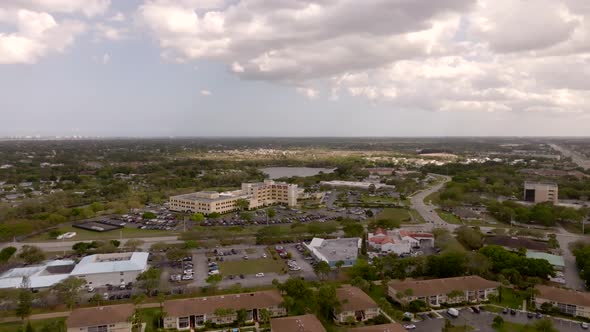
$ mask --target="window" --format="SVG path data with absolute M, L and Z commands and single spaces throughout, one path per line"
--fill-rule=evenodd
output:
M 108 328 L 107 325 L 102 325 L 100 326 L 88 327 L 88 332 L 108 332 Z
M 180 317 L 178 320 L 178 328 L 185 328 L 189 327 L 189 317 Z

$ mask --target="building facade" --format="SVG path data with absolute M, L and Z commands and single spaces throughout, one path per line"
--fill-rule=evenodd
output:
M 546 202 L 550 202 L 554 204 L 558 204 L 558 185 L 554 183 L 528 182 L 524 182 L 524 200 L 530 202 L 539 203 Z
M 275 204 L 282 204 L 290 206 L 294 206 L 297 204 L 298 188 L 297 184 L 289 184 L 282 182 L 277 182 L 270 180 L 265 180 L 264 182 L 256 183 L 242 183 L 242 189 L 238 190 L 224 192 L 206 191 L 173 196 L 169 200 L 169 210 L 192 213 L 202 213 L 206 215 L 213 213 L 218 213 L 222 214 L 235 211 L 239 209 L 238 202 L 245 199 L 248 203 L 248 209 L 252 209 Z
M 563 313 L 569 315 L 587 318 L 590 318 L 590 294 L 584 292 L 580 292 L 572 290 L 554 287 L 542 285 L 537 285 L 536 288 L 537 292 L 534 296 L 534 301 L 537 308 L 541 308 L 544 303 L 549 303 Z
M 123 304 L 117 305 L 99 307 L 83 308 L 76 309 L 72 311 L 66 321 L 67 332 L 132 332 L 132 326 L 131 319 L 134 314 L 134 304 Z
M 336 296 L 340 304 L 340 310 L 335 313 L 335 320 L 340 323 L 361 322 L 375 318 L 381 313 L 379 307 L 374 300 L 359 288 L 349 285 L 342 285 L 340 288 L 336 289 Z
M 89 286 L 97 287 L 104 286 L 108 284 L 116 286 L 135 282 L 139 274 L 147 270 L 148 266 L 147 262 L 149 253 L 145 252 L 129 252 L 127 253 L 97 254 L 84 257 L 74 268 L 70 274 L 72 276 L 84 279 Z
M 487 280 L 477 276 L 460 277 L 424 280 L 417 280 L 391 281 L 388 286 L 388 295 L 402 303 L 408 303 L 417 300 L 421 300 L 431 307 L 437 307 L 443 304 L 451 304 L 469 302 L 476 302 L 487 301 L 490 295 L 497 295 L 497 290 L 500 284 L 497 282 Z
M 283 300 L 278 291 L 274 290 L 270 291 L 265 291 L 249 293 L 225 295 L 164 301 L 164 311 L 167 315 L 164 319 L 164 329 L 170 329 L 187 330 L 205 327 L 206 323 L 220 325 L 231 324 L 237 320 L 239 310 L 245 310 L 246 316 L 246 322 L 250 322 L 259 321 L 264 314 L 263 310 L 271 317 L 278 317 L 287 315 L 286 309 L 282 306 Z
M 344 268 L 345 267 L 355 265 L 362 242 L 361 238 L 322 239 L 324 238 L 313 238 L 309 244 L 304 243 L 304 245 L 316 259 L 324 261 L 330 265 L 330 267 L 335 268 L 338 262 L 342 262 Z

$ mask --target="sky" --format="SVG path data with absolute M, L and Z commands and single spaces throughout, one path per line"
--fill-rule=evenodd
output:
M 135 137 L 226 136 L 588 136 L 590 132 L 590 0 L 185 0 L 0 0 L 0 136 L 131 136 Z

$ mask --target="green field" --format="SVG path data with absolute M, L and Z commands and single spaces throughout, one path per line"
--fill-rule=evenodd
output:
M 71 239 L 65 240 L 68 241 L 96 240 L 121 239 L 121 234 L 124 239 L 130 238 L 147 237 L 170 236 L 176 236 L 180 234 L 178 232 L 157 230 L 144 230 L 136 228 L 131 228 L 125 227 L 120 230 L 116 230 L 105 232 L 95 232 L 81 229 L 70 226 L 65 226 L 58 229 L 63 233 L 70 232 L 75 232 L 78 234 Z M 36 242 L 57 241 L 61 241 L 50 237 L 48 233 L 43 233 L 25 240 L 28 242 Z
M 376 219 L 385 219 L 397 221 L 401 223 L 406 223 L 411 222 L 412 219 L 411 219 L 410 215 L 409 210 L 401 208 L 384 208 L 383 211 L 376 216 Z
M 273 272 L 278 273 L 283 273 L 286 266 L 283 260 L 277 259 L 268 258 L 264 259 L 239 260 L 231 261 L 224 261 L 219 264 L 220 273 L 225 276 L 230 275 L 238 275 L 242 274 L 247 275 L 255 274 L 260 272 L 267 273 Z
M 399 199 L 389 196 L 384 197 L 380 196 L 371 196 L 368 194 L 363 194 L 361 200 L 364 203 L 373 203 L 392 204 L 399 203 Z
M 502 287 L 501 291 L 502 293 L 502 301 L 495 300 L 493 303 L 501 306 L 516 309 L 522 308 L 523 302 L 526 298 L 526 294 L 522 291 L 518 291 L 511 288 Z
M 25 322 L 12 322 L 8 323 L 0 323 L 0 331 L 5 332 L 16 332 L 27 323 Z M 53 322 L 61 321 L 65 321 L 65 318 L 53 318 L 51 319 L 35 320 L 31 320 L 31 324 L 34 330 L 37 331 L 41 330 L 44 326 L 49 324 Z
M 534 326 L 522 324 L 505 321 L 502 327 L 497 329 L 495 329 L 495 331 L 500 332 L 532 332 L 539 331 L 533 327 Z
M 461 220 L 457 217 L 451 213 L 449 212 L 444 211 L 440 209 L 436 209 L 437 214 L 439 215 L 441 219 L 442 219 L 448 223 L 455 224 L 463 224 Z

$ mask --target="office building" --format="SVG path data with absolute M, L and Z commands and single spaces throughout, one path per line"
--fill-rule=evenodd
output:
M 135 282 L 139 274 L 147 270 L 148 266 L 147 262 L 149 253 L 145 252 L 128 252 L 124 253 L 100 254 L 86 256 L 81 259 L 71 272 L 70 276 L 81 278 L 85 280 L 89 286 L 97 287 L 104 286 L 108 284 L 117 286 L 122 284 L 133 283 Z
M 558 204 L 558 188 L 557 184 L 553 183 L 537 182 L 524 182 L 524 200 L 528 202 L 539 203 L 546 202 L 550 202 L 554 204 Z
M 346 267 L 354 265 L 357 259 L 362 240 L 358 238 L 324 239 L 320 238 L 313 238 L 309 244 L 304 243 L 305 246 L 317 260 L 321 260 L 326 262 L 333 268 L 335 268 L 338 262 L 342 261 L 344 267 Z

